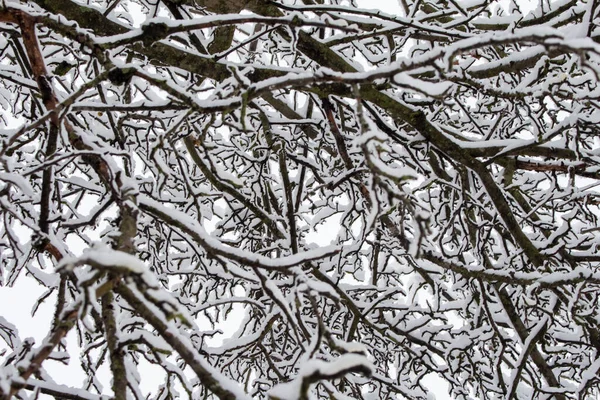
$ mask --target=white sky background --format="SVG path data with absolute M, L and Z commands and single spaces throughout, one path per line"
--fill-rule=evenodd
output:
M 0 315 L 18 327 L 20 338 L 31 337 L 35 339 L 35 344 L 39 345 L 48 332 L 50 322 L 53 316 L 55 296 L 51 296 L 38 310 L 36 315 L 33 319 L 31 314 L 35 301 L 47 290 L 32 279 L 18 279 L 13 287 L 0 287 Z M 76 345 L 77 340 L 73 329 L 67 338 L 69 349 L 72 355 L 71 366 L 66 366 L 50 360 L 44 364 L 46 369 L 52 371 L 51 375 L 60 383 L 79 386 L 85 377 L 79 366 L 78 354 L 79 350 Z M 389 14 L 403 14 L 399 0 L 355 0 L 360 8 L 381 10 Z M 429 379 L 430 389 L 437 399 L 441 400 L 450 399 L 447 390 L 447 384 L 439 378 Z M 518 0 L 522 12 L 526 14 L 537 5 L 537 0 Z M 105 376 L 105 393 L 110 394 L 110 387 L 108 366 L 106 362 L 101 369 L 100 376 Z M 19 121 L 2 112 L 9 123 L 8 128 L 17 128 L 21 125 Z M 152 382 L 151 369 L 142 370 L 142 381 Z M 334 222 L 330 222 L 330 226 L 323 226 L 323 231 L 332 230 L 336 233 L 338 229 Z M 141 23 L 146 19 L 143 14 L 134 15 L 136 25 Z M 156 387 L 156 380 L 150 385 L 143 387 L 143 392 Z M 332 236 L 326 234 L 322 236 L 318 234 L 310 238 L 316 240 L 318 236 L 327 238 Z M 4 342 L 0 340 L 0 352 L 6 348 Z M 130 10 L 141 10 L 139 6 L 133 5 Z M 2 262 L 2 257 L 0 253 L 0 262 Z

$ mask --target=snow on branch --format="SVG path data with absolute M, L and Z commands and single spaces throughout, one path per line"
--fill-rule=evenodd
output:
M 338 246 L 325 246 L 315 249 L 291 255 L 275 258 L 271 258 L 257 254 L 253 254 L 249 252 L 225 245 L 216 238 L 208 234 L 205 229 L 186 214 L 176 210 L 167 208 L 158 202 L 147 197 L 139 195 L 138 199 L 139 207 L 143 210 L 186 233 L 212 256 L 219 256 L 250 266 L 274 270 L 288 268 L 306 263 L 312 261 L 328 258 L 338 254 L 342 251 L 342 247 Z
M 269 391 L 269 397 L 273 400 L 301 400 L 308 399 L 308 391 L 311 385 L 315 384 L 322 380 L 329 380 L 342 378 L 345 374 L 358 373 L 366 377 L 370 377 L 372 373 L 373 367 L 364 355 L 349 353 L 341 355 L 335 360 L 328 362 L 316 359 L 312 359 L 304 362 L 299 371 L 297 376 L 288 382 L 282 383 L 276 386 Z

